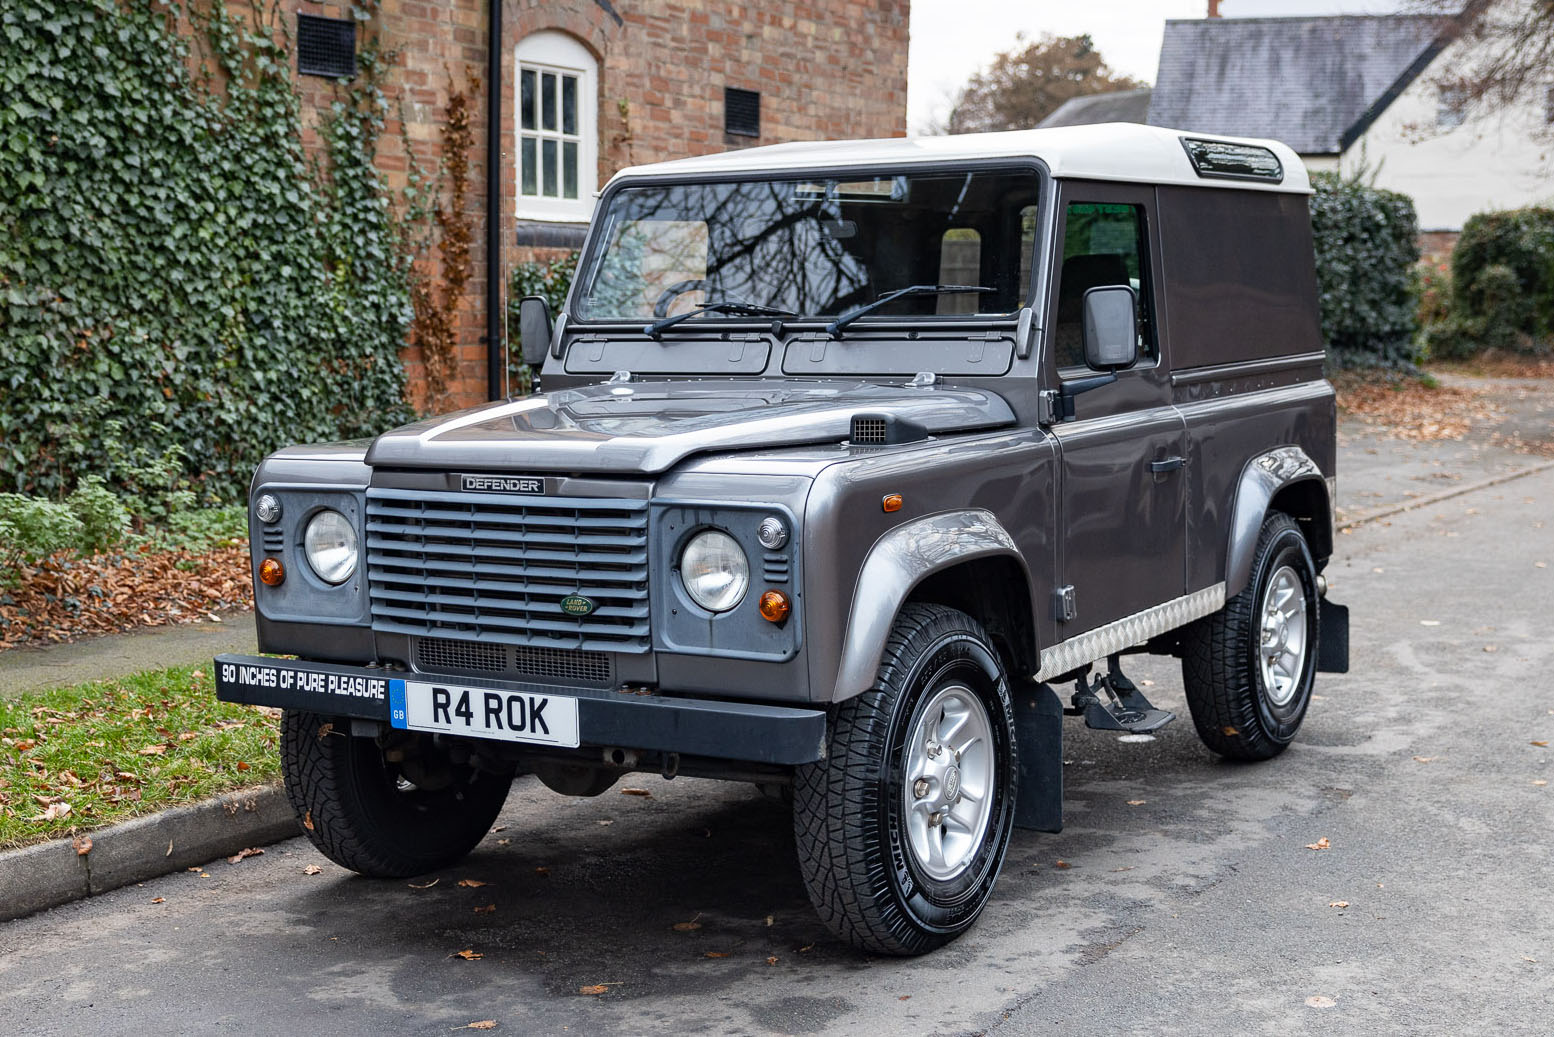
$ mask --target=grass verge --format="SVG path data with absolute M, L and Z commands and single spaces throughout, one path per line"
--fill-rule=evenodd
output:
M 176 805 L 198 801 L 233 789 L 279 780 L 278 711 L 223 703 L 215 698 L 209 664 L 142 673 L 125 679 L 95 682 L 29 694 L 0 702 L 0 849 L 76 834 Z

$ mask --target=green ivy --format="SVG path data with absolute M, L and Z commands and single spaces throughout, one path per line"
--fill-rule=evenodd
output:
M 530 392 L 534 384 L 533 371 L 522 361 L 521 338 L 519 327 L 519 304 L 525 296 L 537 295 L 545 299 L 553 319 L 560 314 L 575 275 L 579 254 L 575 251 L 549 261 L 526 261 L 515 264 L 510 276 L 506 317 L 509 365 L 509 383 L 513 396 Z
M 88 473 L 103 472 L 121 492 L 134 492 L 107 440 L 117 436 L 148 458 L 177 457 L 202 497 L 216 501 L 239 499 L 259 458 L 284 443 L 360 436 L 408 418 L 399 353 L 410 314 L 405 253 L 374 158 L 387 107 L 378 84 L 389 59 L 370 41 L 358 56 L 360 76 L 339 88 L 320 128 L 327 161 L 312 163 L 303 151 L 301 110 L 284 41 L 228 14 L 223 7 L 155 0 L 9 0 L 0 11 L 0 488 L 58 496 Z M 277 5 L 259 23 L 284 25 L 291 15 Z M 355 10 L 364 26 L 376 12 L 370 1 Z
M 1360 366 L 1410 366 L 1416 358 L 1415 345 L 1417 304 L 1412 284 L 1412 271 L 1419 258 L 1417 218 L 1412 200 L 1405 195 L 1371 186 L 1356 177 L 1346 178 L 1326 172 L 1311 175 L 1314 192 L 1310 200 L 1323 336 L 1331 359 L 1341 364 Z

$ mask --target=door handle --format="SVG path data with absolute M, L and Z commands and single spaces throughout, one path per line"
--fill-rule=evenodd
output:
M 1149 462 L 1149 469 L 1152 473 L 1159 474 L 1170 472 L 1182 468 L 1185 463 L 1185 458 L 1181 456 L 1175 456 Z

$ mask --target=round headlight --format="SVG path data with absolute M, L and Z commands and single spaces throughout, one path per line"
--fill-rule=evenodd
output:
M 681 556 L 681 578 L 687 592 L 698 605 L 712 612 L 726 612 L 740 603 L 749 584 L 749 568 L 744 552 L 732 537 L 720 531 L 710 530 L 695 535 L 687 544 Z
M 338 511 L 323 508 L 308 521 L 304 536 L 305 555 L 312 568 L 320 578 L 332 584 L 339 584 L 350 578 L 358 565 L 358 543 L 356 533 L 349 519 Z

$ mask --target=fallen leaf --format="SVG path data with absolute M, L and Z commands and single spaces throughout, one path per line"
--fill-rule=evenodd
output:
M 159 904 L 165 902 L 165 897 L 155 897 L 150 902 L 154 904 Z
M 1538 959 L 1523 955 L 1522 958 L 1523 961 L 1531 963 L 1537 963 Z
M 812 942 L 811 944 L 799 948 L 799 953 L 807 953 L 815 947 L 815 943 Z
M 1222 734 L 1229 736 L 1234 736 L 1239 734 L 1239 729 L 1233 726 L 1226 725 L 1222 727 Z
M 1328 905 L 1331 908 L 1347 908 L 1350 906 L 1349 901 L 1341 900 L 1330 901 Z
M 73 809 L 70 804 L 63 802 L 55 802 L 48 805 L 38 819 L 46 821 L 54 821 L 69 815 Z
M 314 831 L 315 827 L 311 816 L 311 812 L 310 810 L 306 812 L 302 823 L 305 829 L 309 831 Z
M 1437 620 L 1421 620 L 1419 625 L 1430 627 L 1436 627 L 1441 625 L 1441 621 Z
M 1493 653 L 1498 651 L 1498 647 L 1493 644 L 1483 646 L 1483 651 L 1486 653 Z
M 766 963 L 770 966 L 777 964 L 779 960 L 777 956 L 770 956 L 766 959 Z
M 512 843 L 512 839 L 504 837 L 497 840 L 495 845 L 502 846 L 507 846 Z
M 601 826 L 608 826 L 613 824 L 615 822 L 611 819 L 604 819 L 598 820 L 595 823 Z
M 409 888 L 418 889 L 427 889 L 436 885 L 440 882 L 440 878 L 435 878 L 428 883 L 420 884 L 414 883 L 412 882 L 407 884 Z
M 1536 779 L 1531 782 L 1535 786 L 1545 786 L 1549 783 L 1545 780 L 1541 779 Z
M 620 790 L 620 794 L 625 795 L 651 798 L 652 794 L 649 790 L 632 787 L 625 787 Z
M 1336 1004 L 1335 1000 L 1329 997 L 1321 995 L 1314 995 L 1307 998 L 1305 1002 L 1309 1007 L 1324 1008 L 1334 1007 Z
M 451 1028 L 455 1030 L 463 1029 L 484 1030 L 490 1030 L 495 1028 L 497 1024 L 495 1020 L 481 1020 L 464 1025 L 466 1026 Z
M 78 836 L 72 840 L 72 844 L 75 849 L 78 856 L 85 856 L 89 854 L 93 846 L 93 842 L 91 838 L 86 836 Z
M 1139 799 L 1137 800 L 1131 800 L 1127 801 L 1127 805 L 1132 806 L 1136 806 L 1143 805 L 1148 801 Z
M 245 772 L 251 770 L 251 765 L 244 761 L 239 761 L 236 765 L 236 769 L 241 772 Z
M 537 874 L 544 876 L 548 875 L 550 870 L 548 866 L 538 866 L 534 869 Z
M 242 849 L 237 853 L 227 858 L 228 864 L 236 864 L 249 857 L 263 855 L 265 852 L 263 848 L 255 847 L 251 847 Z
M 468 878 L 458 880 L 457 885 L 461 887 L 472 888 L 478 888 L 489 884 L 487 881 Z
M 1305 847 L 1310 850 L 1326 850 L 1330 848 L 1330 843 L 1328 837 L 1323 837 L 1313 844 L 1306 844 Z
M 1425 763 L 1433 762 L 1439 758 L 1431 756 L 1429 757 L 1417 755 L 1413 757 L 1414 762 Z
M 22 740 L 14 743 L 14 748 L 21 752 L 29 751 L 35 747 L 36 742 L 31 740 Z
M 138 755 L 146 756 L 161 755 L 165 754 L 168 748 L 167 744 L 158 744 L 150 745 L 137 750 Z
M 303 874 L 310 876 L 318 875 L 322 872 L 322 868 L 315 864 L 309 864 L 303 870 Z
M 452 956 L 465 960 L 477 960 L 483 958 L 483 953 L 475 951 L 472 949 L 465 949 L 454 953 Z
M 482 907 L 477 906 L 473 910 L 473 912 L 478 914 L 485 913 L 493 913 L 496 909 L 496 905 L 493 903 Z
M 671 926 L 674 931 L 684 932 L 697 930 L 702 927 L 700 922 L 694 919 L 675 923 Z
M 907 995 L 902 995 L 898 997 L 898 1001 L 903 1001 L 908 1000 L 913 996 L 909 994 Z
M 767 915 L 765 918 L 765 926 L 771 927 L 774 923 L 774 917 L 771 915 Z
M 1545 740 L 1534 740 L 1530 742 L 1530 744 L 1537 747 L 1547 747 L 1549 743 Z
M 584 986 L 579 988 L 579 994 L 584 995 L 600 995 L 608 992 L 608 985 L 604 984 Z
M 1546 568 L 1548 563 L 1540 561 L 1534 563 L 1536 568 Z
M 709 951 L 704 953 L 703 957 L 716 959 L 719 958 L 726 958 L 730 956 L 730 952 Z
M 1070 863 L 1061 859 L 1055 860 L 1055 867 L 1059 869 L 1068 869 L 1072 867 Z

